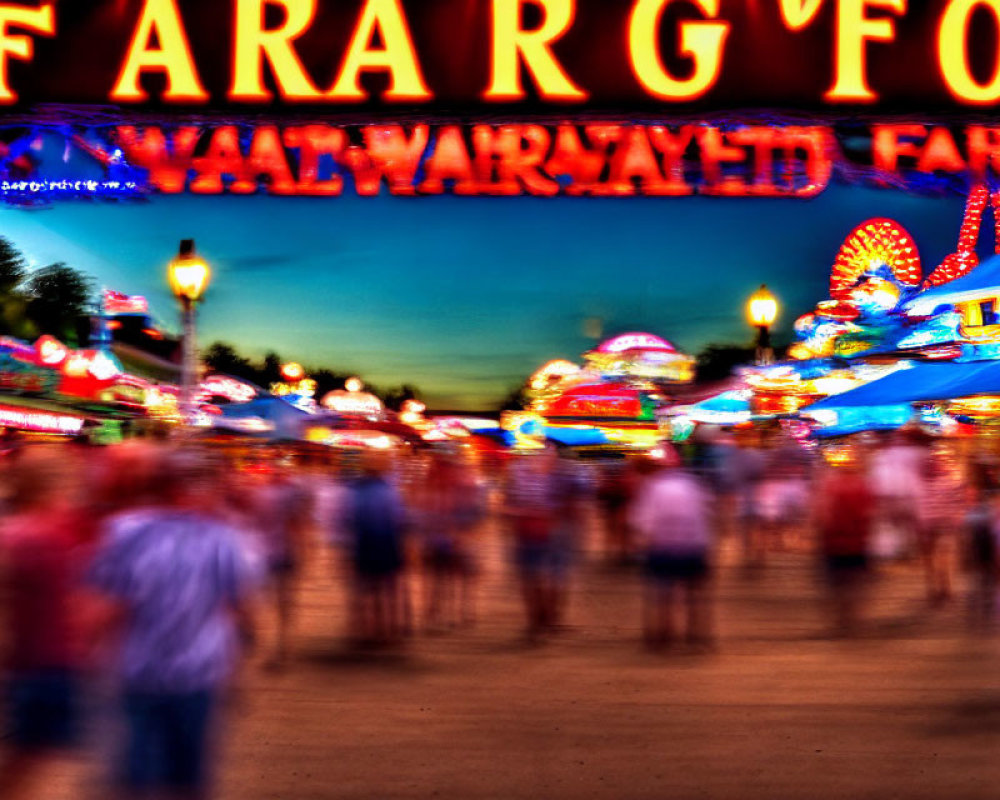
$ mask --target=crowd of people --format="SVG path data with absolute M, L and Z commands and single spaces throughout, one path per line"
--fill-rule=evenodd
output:
M 141 441 L 105 448 L 43 444 L 15 448 L 1 460 L 0 579 L 4 615 L 6 751 L 0 769 L 0 798 L 33 798 L 49 760 L 79 740 L 88 683 L 111 678 L 124 734 L 108 778 L 121 797 L 203 797 L 208 791 L 215 716 L 244 654 L 257 650 L 267 670 L 287 669 L 294 649 L 297 587 L 317 545 L 331 549 L 350 567 L 345 637 L 358 648 L 399 647 L 415 632 L 443 633 L 476 623 L 483 523 L 495 519 L 502 527 L 524 615 L 524 640 L 536 647 L 566 627 L 572 575 L 581 568 L 581 541 L 596 509 L 605 538 L 604 557 L 642 575 L 642 643 L 653 651 L 680 644 L 703 651 L 715 647 L 712 589 L 720 540 L 736 542 L 744 570 L 759 571 L 781 549 L 815 553 L 829 590 L 832 633 L 853 636 L 861 623 L 874 562 L 911 559 L 924 565 L 928 605 L 936 608 L 957 599 L 960 563 L 969 567 L 968 612 L 973 625 L 990 626 L 996 612 L 1000 505 L 994 466 L 987 458 L 938 447 L 909 429 L 819 453 L 780 430 L 729 433 L 706 427 L 683 447 L 665 443 L 650 453 L 610 460 L 586 460 L 551 445 L 484 464 L 462 449 L 396 453 L 376 450 L 337 458 L 266 451 L 235 456 L 194 445 Z M 271 608 L 274 635 L 258 643 L 258 612 Z

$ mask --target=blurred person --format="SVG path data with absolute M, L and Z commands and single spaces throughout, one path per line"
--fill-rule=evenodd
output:
M 405 633 L 408 610 L 401 580 L 405 565 L 405 535 L 408 519 L 401 493 L 388 479 L 391 455 L 386 451 L 370 450 L 363 453 L 360 476 L 350 488 L 346 498 L 344 525 L 349 537 L 355 580 L 355 589 L 352 607 L 352 634 L 358 642 L 366 644 L 388 644 L 398 642 Z
M 660 445 L 660 454 L 647 462 L 650 473 L 641 484 L 629 514 L 631 523 L 638 535 L 639 548 L 644 560 L 643 636 L 647 647 L 658 648 L 670 643 L 675 637 L 674 619 L 680 594 L 684 596 L 687 617 L 686 640 L 692 644 L 707 646 L 713 642 L 708 607 L 709 560 L 712 543 L 710 493 L 703 483 L 682 468 L 678 453 L 669 445 Z
M 817 488 L 815 516 L 824 570 L 830 591 L 833 611 L 834 633 L 837 637 L 856 634 L 860 619 L 860 610 L 869 569 L 869 548 L 876 511 L 876 498 L 866 479 L 861 454 L 855 451 L 840 466 L 827 468 Z
M 469 470 L 461 468 L 455 456 L 443 453 L 434 453 L 423 486 L 416 494 L 416 510 L 419 520 L 424 548 L 423 559 L 427 576 L 426 589 L 425 623 L 429 629 L 455 626 L 460 622 L 472 622 L 471 585 L 474 568 L 468 540 L 471 528 L 477 523 L 482 513 L 482 495 Z
M 5 517 L 0 525 L 0 587 L 4 596 L 5 620 L 4 684 L 10 736 L 0 763 L 0 796 L 6 800 L 41 797 L 50 766 L 76 742 L 79 729 L 85 633 L 80 585 L 81 565 L 85 564 L 92 538 L 89 522 L 72 503 L 76 496 L 64 446 L 37 445 L 13 455 L 4 476 L 9 495 Z
M 767 464 L 766 452 L 762 444 L 760 430 L 751 429 L 739 431 L 735 451 L 730 454 L 726 482 L 733 489 L 735 526 L 738 531 L 742 546 L 744 566 L 750 568 L 762 566 L 764 556 L 761 548 L 759 524 L 760 510 L 758 505 L 760 484 L 766 476 Z
M 526 455 L 510 465 L 506 490 L 506 513 L 514 533 L 514 561 L 520 582 L 526 617 L 526 640 L 536 643 L 544 633 L 557 631 L 562 623 L 567 599 L 569 574 L 582 517 L 581 502 L 585 488 L 580 477 L 569 465 L 563 464 L 558 448 L 549 442 L 541 451 Z
M 969 503 L 964 518 L 964 526 L 966 537 L 966 549 L 971 575 L 969 602 L 970 621 L 974 627 L 988 627 L 995 619 L 998 594 L 1000 587 L 1000 528 L 997 505 L 997 483 L 991 466 L 980 462 L 974 462 L 971 467 L 968 491 Z
M 608 461 L 602 468 L 597 490 L 597 498 L 605 527 L 608 552 L 611 558 L 621 564 L 629 563 L 633 555 L 633 544 L 628 519 L 628 510 L 635 488 L 635 481 L 631 463 L 627 460 Z
M 919 429 L 904 428 L 897 431 L 883 434 L 870 458 L 869 477 L 872 489 L 877 499 L 877 525 L 880 537 L 886 540 L 878 547 L 887 556 L 900 556 L 912 553 L 919 549 L 920 507 L 927 470 L 925 466 L 927 459 L 925 438 Z
M 953 574 L 956 569 L 957 535 L 963 509 L 962 485 L 941 453 L 924 461 L 924 485 L 918 508 L 918 540 L 921 557 L 924 566 L 927 600 L 933 606 L 940 606 L 953 598 Z
M 802 533 L 810 515 L 810 457 L 803 447 L 784 432 L 778 432 L 771 440 L 765 458 L 764 473 L 756 488 L 756 544 L 759 560 L 763 563 L 769 550 L 785 550 L 793 541 L 798 544 L 803 541 Z
M 201 798 L 208 796 L 210 754 L 215 721 L 239 660 L 241 640 L 252 641 L 251 597 L 263 579 L 262 557 L 251 549 L 248 535 L 227 523 L 215 512 L 216 474 L 200 453 L 161 450 L 150 456 L 143 504 L 117 514 L 105 523 L 104 537 L 88 573 L 88 583 L 107 600 L 109 631 L 118 637 L 115 671 L 120 683 L 127 738 L 118 777 L 124 798 L 150 797 Z
M 289 654 L 289 644 L 294 620 L 295 598 L 303 561 L 305 557 L 307 529 L 311 512 L 309 491 L 294 478 L 291 466 L 276 461 L 263 467 L 260 473 L 261 481 L 250 498 L 249 509 L 253 516 L 252 524 L 261 532 L 266 555 L 269 580 L 275 603 L 276 633 L 274 652 L 265 663 L 268 668 L 279 669 L 287 665 Z

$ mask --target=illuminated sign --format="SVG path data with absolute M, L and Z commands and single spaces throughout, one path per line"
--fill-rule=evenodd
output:
M 603 197 L 716 195 L 725 196 L 813 197 L 835 180 L 948 191 L 963 183 L 973 187 L 1000 177 L 1000 127 L 977 125 L 928 127 L 897 123 L 842 129 L 836 125 L 745 124 L 700 122 L 645 124 L 593 120 L 587 122 L 484 124 L 383 123 L 357 126 L 320 123 L 279 125 L 266 123 L 115 125 L 93 127 L 80 135 L 64 136 L 66 146 L 51 146 L 50 159 L 14 157 L 32 151 L 39 131 L 10 128 L 11 141 L 0 143 L 0 197 L 19 203 L 74 197 L 122 197 L 99 187 L 115 178 L 132 186 L 130 197 L 153 193 L 256 194 L 334 197 L 344 194 L 413 196 L 449 193 L 462 196 L 558 195 Z M 856 246 L 840 255 L 845 277 L 858 270 L 860 256 L 883 251 L 901 280 L 920 266 L 907 233 L 890 220 L 871 220 L 848 237 Z M 84 143 L 86 157 L 109 178 L 91 191 L 56 192 L 45 174 L 53 162 L 61 169 L 64 149 Z M 106 293 L 108 313 L 144 313 L 145 298 Z M 985 189 L 976 189 L 977 207 L 979 215 L 988 199 Z
M 323 407 L 340 414 L 356 416 L 375 417 L 381 416 L 384 409 L 382 402 L 374 395 L 359 391 L 333 390 L 325 395 L 320 402 Z
M 131 314 L 148 314 L 148 302 L 145 297 L 137 295 L 132 296 L 110 290 L 104 290 L 102 295 L 103 309 L 104 313 L 108 315 Z
M 228 376 L 218 375 L 210 375 L 202 382 L 200 395 L 205 401 L 217 397 L 222 397 L 233 403 L 247 403 L 256 398 L 258 393 L 257 389 L 248 383 Z
M 675 353 L 675 348 L 668 342 L 658 337 L 644 333 L 626 333 L 604 342 L 596 350 L 602 353 L 619 353 L 631 350 L 652 350 Z
M 682 196 L 696 193 L 718 195 L 813 196 L 826 188 L 832 176 L 836 143 L 831 130 L 822 126 L 746 126 L 732 129 L 692 124 L 676 126 L 609 123 L 570 124 L 418 125 L 384 124 L 354 128 L 323 124 L 282 126 L 120 126 L 104 133 L 107 150 L 117 149 L 128 164 L 144 173 L 149 187 L 160 193 L 251 194 L 262 190 L 274 195 L 339 196 L 351 187 L 360 196 L 377 196 L 385 187 L 394 196 L 431 195 L 449 192 L 459 195 L 620 196 L 635 195 Z
M 543 112 L 551 108 L 637 109 L 827 108 L 887 106 L 897 109 L 976 109 L 1000 101 L 1000 78 L 994 46 L 1000 19 L 1000 5 L 992 0 L 661 0 L 449 0 L 99 0 L 58 3 L 0 2 L 0 103 L 24 106 L 45 103 L 115 105 L 126 109 L 166 108 L 258 111 L 277 108 L 324 109 L 330 112 L 404 110 L 492 113 L 497 107 Z
M 835 178 L 936 191 L 985 182 L 1000 173 L 1000 129 L 981 113 L 1000 103 L 1000 0 L 509 0 L 89 0 L 85 3 L 0 0 L 0 104 L 11 112 L 5 131 L 0 124 L 0 199 L 27 206 L 64 198 L 125 198 L 177 192 L 320 196 L 393 194 L 398 195 L 679 196 L 690 195 L 813 197 Z M 63 136 L 103 172 L 69 179 L 36 159 L 41 134 Z
M 47 433 L 74 435 L 81 431 L 84 423 L 84 418 L 31 409 L 0 405 L 0 426 L 10 427 L 25 430 Z

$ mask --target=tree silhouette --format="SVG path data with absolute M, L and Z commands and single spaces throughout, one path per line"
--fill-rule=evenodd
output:
M 39 334 L 49 334 L 73 345 L 77 344 L 78 321 L 90 313 L 92 282 L 87 275 L 60 262 L 42 268 L 30 274 L 24 286 L 24 292 L 27 299 L 25 315 Z
M 23 256 L 7 238 L 0 237 L 0 334 L 22 336 L 28 333 L 25 316 L 26 298 L 19 288 L 26 275 L 26 264 Z

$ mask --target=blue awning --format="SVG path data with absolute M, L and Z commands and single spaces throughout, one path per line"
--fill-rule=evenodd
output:
M 947 400 L 983 394 L 989 395 L 1000 394 L 1000 361 L 972 362 L 918 363 L 846 392 L 831 396 L 806 407 L 802 411 L 868 406 L 883 406 L 924 401 Z
M 922 315 L 931 314 L 938 305 L 949 305 L 971 299 L 975 299 L 990 290 L 1000 289 L 1000 256 L 992 256 L 974 268 L 967 274 L 942 285 L 920 292 L 904 304 L 904 309 L 912 314 Z

